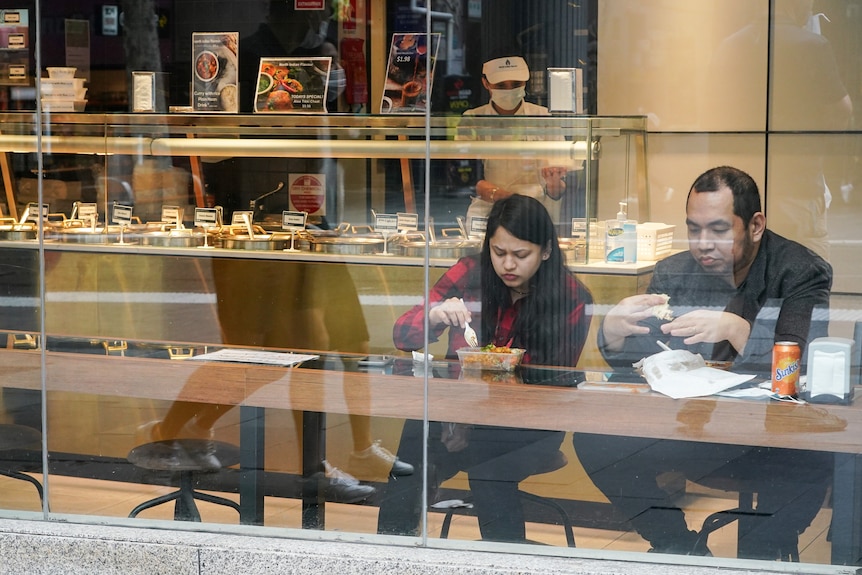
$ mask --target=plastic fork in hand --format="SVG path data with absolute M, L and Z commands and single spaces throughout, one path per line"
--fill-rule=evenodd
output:
M 470 326 L 469 322 L 465 322 L 464 336 L 467 343 L 470 347 L 478 347 L 479 345 L 477 334 L 475 330 Z
M 469 322 L 465 322 L 464 332 L 464 336 L 467 343 L 471 347 L 478 347 L 479 345 L 477 334 L 475 330 L 471 327 Z M 464 303 L 462 297 L 460 302 Z

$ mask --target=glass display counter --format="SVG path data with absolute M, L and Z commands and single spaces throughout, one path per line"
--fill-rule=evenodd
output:
M 42 231 L 47 256 L 46 292 L 68 295 L 49 298 L 45 325 L 51 333 L 134 339 L 210 341 L 218 325 L 212 322 L 177 322 L 171 304 L 136 303 L 134 294 L 186 294 L 189 301 L 212 303 L 220 275 L 242 289 L 250 279 L 272 278 L 268 294 L 294 290 L 295 286 L 281 286 L 279 262 L 291 262 L 309 282 L 300 289 L 319 292 L 333 270 L 348 273 L 364 306 L 372 353 L 392 352 L 390 327 L 399 314 L 422 297 L 426 248 L 432 282 L 460 256 L 478 251 L 480 245 L 443 241 L 423 232 L 431 223 L 420 218 L 419 234 L 404 242 L 383 240 L 371 230 L 373 212 L 405 212 L 424 214 L 426 207 L 416 202 L 419 181 L 409 177 L 421 160 L 515 159 L 530 156 L 549 156 L 568 165 L 580 183 L 587 214 L 615 213 L 618 200 L 628 200 L 633 218 L 649 219 L 645 154 L 645 119 L 641 117 L 485 117 L 469 119 L 476 139 L 460 140 L 458 118 L 426 118 L 414 116 L 260 115 L 47 114 L 40 130 L 33 113 L 8 113 L 1 116 L 0 159 L 4 180 L 8 234 L 0 249 L 17 251 L 38 248 L 37 235 L 10 234 L 37 200 L 47 205 L 50 213 Z M 309 237 L 293 237 L 271 226 L 273 214 L 264 213 L 261 199 L 291 175 L 267 170 L 292 158 L 329 161 L 339 190 L 333 213 L 340 226 Z M 252 196 L 237 199 L 238 208 L 250 210 L 252 229 L 236 231 L 226 211 L 222 227 L 205 231 L 194 227 L 194 210 L 214 203 L 208 191 L 221 182 L 207 175 L 207 167 L 225 158 L 253 160 L 260 169 L 239 174 L 249 185 Z M 587 229 L 583 243 L 567 242 L 567 260 L 600 303 L 611 303 L 646 288 L 653 262 L 625 266 L 607 265 L 590 254 L 589 218 L 585 218 Z M 106 221 L 114 203 L 131 205 L 139 223 L 123 227 Z M 184 214 L 185 234 L 159 222 L 163 205 L 177 205 Z M 77 220 L 75 210 L 79 202 L 96 204 L 98 219 Z M 429 173 L 427 184 L 433 205 L 439 182 Z M 87 301 L 83 294 L 127 294 Z M 242 309 L 248 298 L 238 291 L 234 309 Z M 349 223 L 351 229 L 366 228 L 367 233 L 339 233 Z M 396 163 L 395 175 L 381 167 L 384 162 Z M 288 191 L 277 190 L 283 205 Z M 526 141 L 507 141 L 515 133 Z M 42 150 L 41 164 L 33 155 Z M 284 251 L 294 244 L 300 251 Z
M 275 165 L 283 160 L 296 159 L 316 163 L 298 168 L 321 173 L 334 190 L 327 199 L 329 227 L 346 223 L 369 227 L 372 212 L 403 211 L 424 216 L 425 208 L 418 200 L 427 188 L 431 204 L 446 200 L 440 189 L 446 183 L 431 170 L 423 172 L 421 162 L 467 162 L 492 159 L 508 161 L 539 157 L 568 169 L 567 183 L 578 197 L 558 221 L 564 238 L 570 234 L 571 215 L 585 219 L 585 244 L 591 242 L 589 231 L 596 221 L 613 217 L 620 201 L 627 202 L 631 219 L 649 220 L 646 163 L 646 120 L 642 117 L 470 117 L 470 139 L 466 139 L 459 118 L 441 117 L 395 116 L 289 115 L 271 116 L 47 114 L 40 133 L 33 113 L 4 114 L 0 143 L 7 215 L 16 218 L 37 196 L 37 173 L 42 170 L 42 200 L 52 211 L 70 216 L 75 201 L 96 201 L 102 222 L 114 202 L 133 206 L 138 220 L 158 221 L 162 205 L 177 204 L 182 208 L 203 207 L 226 199 L 209 197 L 209 187 L 219 175 L 208 176 L 206 166 L 226 160 L 250 159 L 257 163 L 243 165 L 243 193 L 230 194 L 235 204 L 224 206 L 227 212 L 252 208 L 255 223 L 270 223 L 256 201 L 277 194 L 284 200 L 291 191 L 283 183 L 291 175 Z M 584 264 L 599 259 L 588 245 L 579 249 L 576 259 Z M 43 151 L 42 167 L 25 155 Z M 186 220 L 191 221 L 193 212 L 187 209 Z M 447 224 L 455 226 L 455 214 Z

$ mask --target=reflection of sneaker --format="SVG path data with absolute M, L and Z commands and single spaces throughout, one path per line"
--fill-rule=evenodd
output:
M 152 442 L 135 447 L 129 454 L 129 460 L 137 466 L 154 471 L 168 471 L 172 472 L 185 471 L 199 471 L 212 472 L 217 471 L 221 468 L 221 464 L 215 454 L 215 443 L 209 440 L 193 439 L 179 439 Z
M 203 469 L 212 471 L 220 469 L 222 466 L 220 461 L 216 455 L 215 430 L 211 428 L 200 427 L 195 421 L 190 421 L 184 425 L 178 437 L 199 439 L 203 440 L 202 448 L 196 451 L 192 455 L 195 460 L 200 464 Z
M 372 486 L 362 484 L 353 476 L 333 466 L 325 460 L 323 461 L 324 469 L 323 475 L 327 479 L 324 488 L 324 494 L 327 500 L 339 503 L 357 503 L 366 499 L 375 493 L 376 489 Z M 312 476 L 311 480 L 319 480 L 321 473 L 318 473 Z
M 221 462 L 216 455 L 216 445 L 214 439 L 208 439 L 204 441 L 202 449 L 195 451 L 192 456 L 201 466 L 204 471 L 216 471 L 222 468 Z
M 159 441 L 172 441 L 171 445 L 173 452 L 168 458 L 168 466 L 175 468 L 181 466 L 182 462 L 190 459 L 199 465 L 203 471 L 218 471 L 222 466 L 216 455 L 216 445 L 214 440 L 215 434 L 213 429 L 207 429 L 197 426 L 193 421 L 186 424 L 176 438 L 170 437 L 164 437 L 161 431 L 160 421 L 156 420 L 144 424 L 138 427 L 136 434 L 137 443 L 145 443 Z M 200 439 L 204 441 L 194 442 L 195 450 L 189 450 L 187 445 L 176 439 Z
M 398 476 L 404 476 L 411 475 L 414 471 L 413 466 L 400 460 L 388 450 L 380 445 L 380 440 L 374 442 L 371 446 L 360 452 L 354 452 L 350 455 L 349 466 L 350 470 L 356 475 L 363 478 L 370 478 L 385 477 L 389 475 Z

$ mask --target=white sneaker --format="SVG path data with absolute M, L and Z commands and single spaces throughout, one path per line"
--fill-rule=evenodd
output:
M 370 446 L 361 452 L 353 452 L 350 456 L 349 464 L 351 472 L 360 477 L 365 478 L 369 477 L 404 476 L 411 475 L 414 471 L 413 466 L 400 460 L 388 450 L 381 445 L 379 439 Z
M 323 460 L 324 474 L 326 481 L 323 487 L 325 497 L 328 500 L 340 503 L 357 503 L 365 500 L 376 492 L 375 487 L 368 485 L 361 484 L 356 478 L 340 469 L 331 465 L 328 461 Z M 311 480 L 317 480 L 314 476 Z M 319 478 L 319 471 L 317 475 Z

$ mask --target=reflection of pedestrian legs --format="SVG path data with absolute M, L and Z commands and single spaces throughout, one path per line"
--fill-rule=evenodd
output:
M 350 472 L 360 478 L 365 479 L 385 478 L 391 475 L 397 477 L 409 475 L 414 472 L 413 466 L 402 461 L 383 446 L 379 440 L 373 440 L 371 432 L 371 417 L 356 415 L 350 415 L 349 418 L 353 440 L 353 451 L 350 456 L 349 463 Z
M 319 473 L 323 473 L 327 480 L 323 487 L 325 497 L 329 500 L 346 503 L 355 503 L 365 500 L 376 492 L 376 488 L 370 485 L 361 484 L 359 480 L 345 471 L 333 465 L 324 458 L 320 463 L 321 469 L 310 477 L 312 481 L 319 482 Z M 302 412 L 292 411 L 297 441 L 300 446 L 304 444 Z
M 371 406 L 371 397 L 367 387 L 351 385 L 348 379 L 343 379 L 343 396 L 349 411 L 348 420 L 350 424 L 353 448 L 347 466 L 351 474 L 367 481 L 379 480 L 384 481 L 390 476 L 405 476 L 413 473 L 413 466 L 400 460 L 382 445 L 379 440 L 374 440 L 372 434 L 372 417 L 361 414 L 370 412 Z M 333 379 L 342 378 L 343 372 L 347 369 L 342 358 L 337 355 L 326 356 L 323 367 L 330 372 L 329 377 Z M 350 350 L 354 353 L 368 353 L 368 342 L 359 342 Z M 297 430 L 302 426 L 297 422 Z
M 182 401 L 183 391 L 173 403 L 162 420 L 148 423 L 141 427 L 141 432 L 147 437 L 142 437 L 140 441 L 166 441 L 185 438 L 204 439 L 206 448 L 198 452 L 185 454 L 201 464 L 205 469 L 218 469 L 222 466 L 215 454 L 215 426 L 218 420 L 235 406 Z M 367 485 L 361 485 L 359 481 L 340 469 L 321 461 L 319 472 L 325 474 L 327 481 L 324 485 L 325 495 L 329 500 L 343 502 L 356 502 L 364 500 L 375 492 L 375 487 Z M 193 373 L 186 385 L 192 387 L 199 387 L 213 381 L 218 381 L 221 376 L 221 367 L 216 363 L 203 365 Z M 297 440 L 301 444 L 302 439 L 301 426 L 301 412 L 294 412 Z M 183 443 L 175 442 L 174 449 L 183 450 Z M 266 385 L 266 381 L 261 380 L 259 385 Z M 247 393 L 255 391 L 248 388 Z
M 209 440 L 205 450 L 188 455 L 207 469 L 219 469 L 222 465 L 215 456 L 214 427 L 217 421 L 234 406 L 175 401 L 162 420 L 147 424 L 142 428 L 149 436 L 143 441 L 164 441 L 185 438 L 193 438 Z M 373 486 L 362 484 L 351 475 L 323 460 L 319 472 L 325 475 L 324 495 L 329 500 L 344 503 L 354 503 L 363 501 L 376 492 Z M 301 427 L 301 412 L 294 412 L 294 418 L 297 423 L 297 428 Z M 173 448 L 182 450 L 183 446 L 178 441 Z M 298 428 L 297 438 L 301 442 L 302 435 Z
M 164 419 L 147 424 L 144 429 L 149 431 L 149 440 L 154 441 L 171 441 L 179 439 L 199 439 L 204 440 L 202 449 L 193 453 L 188 453 L 188 458 L 196 462 L 205 470 L 219 470 L 222 466 L 215 454 L 216 450 L 214 426 L 216 421 L 229 410 L 231 406 L 212 404 L 202 404 L 180 401 L 174 401 Z M 175 441 L 172 446 L 175 451 L 185 451 L 183 444 Z

